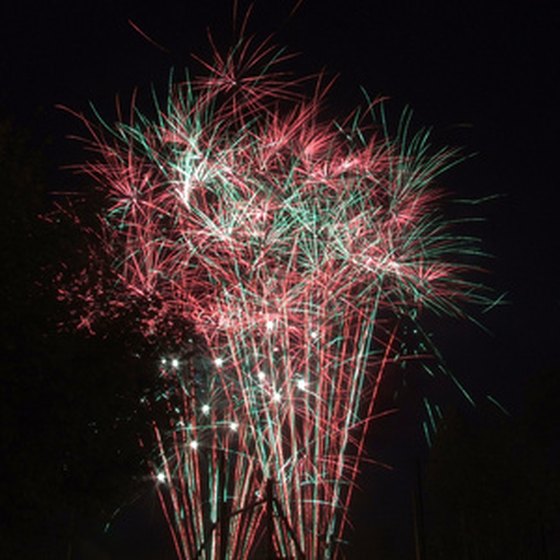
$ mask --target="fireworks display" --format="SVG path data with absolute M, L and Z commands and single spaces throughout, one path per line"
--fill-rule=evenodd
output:
M 459 160 L 455 152 L 431 149 L 428 132 L 410 133 L 410 115 L 405 113 L 395 134 L 388 133 L 380 103 L 374 102 L 336 122 L 322 117 L 322 105 L 330 86 L 320 77 L 302 84 L 279 69 L 288 56 L 269 45 L 242 40 L 224 56 L 216 51 L 202 76 L 175 83 L 153 120 L 133 109 L 131 119 L 111 125 L 84 119 L 90 134 L 87 143 L 96 154 L 84 168 L 96 180 L 106 204 L 97 224 L 88 267 L 74 284 L 68 296 L 80 301 L 79 324 L 93 330 L 98 319 L 117 317 L 125 310 L 136 309 L 136 329 L 168 350 L 159 365 L 163 386 L 160 398 L 165 414 L 154 414 L 153 431 L 157 448 L 151 462 L 153 477 L 179 560 L 254 558 L 267 550 L 271 558 L 339 558 L 367 432 L 376 417 L 379 390 L 390 364 L 403 359 L 399 326 L 427 309 L 440 314 L 461 315 L 461 303 L 484 301 L 482 291 L 468 279 L 472 240 L 454 234 L 440 212 L 439 175 Z M 194 343 L 205 350 L 196 358 L 186 356 Z M 300 92 L 312 84 L 312 96 Z M 110 268 L 111 283 L 102 276 Z

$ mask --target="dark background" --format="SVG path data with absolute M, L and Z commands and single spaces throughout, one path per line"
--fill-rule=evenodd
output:
M 504 553 L 516 525 L 503 525 L 494 540 L 472 525 L 446 526 L 437 508 L 451 513 L 496 510 L 487 527 L 504 514 L 496 504 L 515 494 L 510 511 L 531 496 L 549 495 L 519 514 L 535 530 L 525 538 L 533 558 L 554 558 L 558 554 L 556 480 L 548 475 L 558 466 L 559 345 L 558 238 L 558 11 L 553 2 L 487 3 L 485 7 L 456 2 L 426 3 L 305 0 L 292 17 L 290 1 L 257 1 L 248 29 L 262 39 L 276 32 L 276 43 L 300 54 L 291 65 L 296 73 L 310 74 L 326 67 L 327 75 L 339 75 L 328 102 L 333 114 L 345 113 L 363 100 L 359 88 L 390 98 L 388 112 L 394 123 L 405 106 L 413 107 L 417 127 L 433 126 L 435 144 L 459 146 L 474 156 L 446 176 L 446 187 L 459 197 L 500 196 L 472 210 L 487 221 L 473 227 L 491 257 L 482 264 L 490 271 L 481 279 L 509 302 L 485 314 L 471 310 L 490 333 L 469 322 L 427 319 L 449 367 L 481 403 L 474 414 L 452 387 L 434 388 L 420 373 L 402 390 L 400 377 L 387 391 L 388 400 L 399 385 L 398 412 L 375 426 L 369 452 L 394 470 L 366 467 L 355 507 L 352 557 L 414 558 L 414 513 L 425 512 L 426 551 L 434 558 L 514 558 L 517 552 Z M 4 4 L 0 13 L 0 96 L 2 188 L 3 298 L 2 442 L 7 472 L 3 484 L 5 526 L 2 542 L 10 558 L 140 558 L 139 539 L 147 558 L 157 558 L 165 539 L 135 443 L 142 419 L 135 411 L 134 400 L 151 365 L 126 357 L 124 337 L 116 329 L 107 339 L 94 341 L 70 333 L 56 334 L 55 323 L 64 321 L 64 311 L 36 284 L 52 262 L 72 258 L 75 233 L 34 221 L 33 217 L 50 209 L 53 191 L 74 191 L 78 179 L 60 167 L 84 159 L 80 147 L 65 136 L 82 133 L 78 122 L 56 105 L 87 112 L 90 101 L 111 120 L 117 93 L 125 103 L 137 87 L 140 105 L 149 110 L 151 86 L 163 96 L 171 69 L 198 68 L 188 53 L 210 54 L 205 29 L 210 26 L 218 44 L 226 48 L 232 38 L 230 1 L 165 1 L 140 3 L 96 1 Z M 447 402 L 448 426 L 430 452 L 422 437 L 422 398 L 427 395 Z M 480 495 L 481 504 L 449 502 L 463 486 L 467 495 Z M 100 531 L 119 504 L 122 508 L 108 534 Z M 130 19 L 165 50 L 155 47 L 131 27 Z M 464 554 L 465 542 L 478 540 L 486 545 Z M 456 543 L 444 544 L 440 534 L 458 534 Z M 496 398 L 510 415 L 490 403 L 485 395 Z M 418 505 L 418 473 L 422 484 L 423 508 Z M 482 478 L 468 482 L 466 474 L 476 471 Z M 496 490 L 488 498 L 480 487 Z

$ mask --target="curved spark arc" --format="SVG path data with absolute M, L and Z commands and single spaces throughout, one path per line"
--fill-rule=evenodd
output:
M 430 151 L 428 132 L 410 134 L 410 116 L 405 113 L 395 139 L 391 139 L 373 103 L 368 126 L 358 110 L 340 124 L 323 121 L 320 106 L 330 85 L 317 78 L 315 96 L 306 100 L 274 65 L 288 57 L 267 44 L 255 47 L 247 40 L 205 66 L 209 75 L 172 86 L 165 106 L 153 122 L 134 110 L 130 124 L 98 125 L 85 121 L 91 135 L 90 146 L 99 157 L 83 167 L 97 181 L 108 204 L 95 235 L 100 247 L 92 252 L 91 267 L 104 258 L 114 265 L 116 280 L 108 291 L 98 275 L 85 272 L 72 289 L 84 304 L 82 324 L 90 326 L 98 316 L 119 316 L 123 309 L 138 305 L 137 328 L 147 337 L 182 343 L 187 327 L 193 327 L 207 352 L 206 362 L 161 365 L 163 416 L 153 423 L 157 454 L 153 461 L 153 476 L 179 558 L 230 559 L 253 557 L 263 546 L 263 533 L 269 531 L 270 544 L 281 557 L 338 558 L 368 427 L 373 422 L 379 387 L 391 362 L 399 319 L 424 309 L 461 316 L 461 301 L 486 302 L 482 289 L 465 278 L 471 267 L 460 260 L 472 251 L 472 240 L 454 237 L 440 212 L 437 178 L 458 160 L 454 151 Z

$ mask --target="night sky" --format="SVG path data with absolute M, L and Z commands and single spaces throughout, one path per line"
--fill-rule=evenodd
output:
M 299 54 L 292 64 L 295 73 L 309 74 L 324 69 L 329 76 L 338 75 L 327 105 L 332 113 L 346 113 L 363 100 L 360 89 L 389 98 L 387 109 L 394 123 L 405 106 L 413 108 L 415 126 L 433 126 L 435 144 L 461 147 L 470 158 L 444 177 L 446 188 L 459 197 L 480 198 L 498 194 L 494 199 L 472 210 L 487 221 L 474 227 L 490 257 L 482 263 L 489 272 L 480 278 L 508 301 L 485 315 L 471 311 L 490 333 L 466 321 L 429 319 L 429 325 L 449 367 L 478 398 L 491 394 L 514 416 L 522 409 L 526 388 L 544 371 L 560 371 L 558 314 L 560 303 L 558 292 L 558 165 L 559 35 L 560 17 L 554 1 L 489 2 L 481 9 L 475 3 L 383 2 L 368 0 L 305 0 L 291 17 L 292 1 L 257 0 L 248 30 L 263 39 L 274 32 L 277 44 Z M 231 39 L 231 3 L 226 0 L 137 2 L 97 1 L 33 3 L 24 0 L 0 8 L 0 116 L 31 132 L 33 138 L 43 143 L 50 167 L 49 181 L 59 190 L 72 190 L 75 177 L 60 167 L 81 160 L 81 149 L 65 137 L 81 132 L 79 123 L 57 105 L 86 112 L 91 101 L 103 115 L 113 117 L 116 93 L 125 102 L 138 87 L 140 105 L 150 109 L 150 87 L 164 94 L 171 69 L 199 68 L 189 53 L 209 54 L 205 28 L 210 27 L 218 45 L 226 47 Z M 376 427 L 371 446 L 379 459 L 394 466 L 393 472 L 369 470 L 363 496 L 358 499 L 358 529 L 375 519 L 384 525 L 403 558 L 412 558 L 410 495 L 417 463 L 427 454 L 415 411 L 403 411 Z M 164 49 L 157 48 L 130 26 L 130 20 Z M 443 396 L 460 401 L 450 388 Z M 10 205 L 11 193 L 4 192 L 4 204 Z M 417 398 L 402 403 L 418 407 Z

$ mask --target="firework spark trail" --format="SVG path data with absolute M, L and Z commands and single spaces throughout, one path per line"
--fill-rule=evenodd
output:
M 350 501 L 380 386 L 391 357 L 399 319 L 422 309 L 461 315 L 460 301 L 485 301 L 479 287 L 464 278 L 470 267 L 461 263 L 461 254 L 473 251 L 469 240 L 452 236 L 437 207 L 441 194 L 433 185 L 438 176 L 458 160 L 452 151 L 431 152 L 427 132 L 410 135 L 410 117 L 406 113 L 393 140 L 375 103 L 363 116 L 358 110 L 340 123 L 323 121 L 320 106 L 330 85 L 317 78 L 314 97 L 306 100 L 295 87 L 301 83 L 275 68 L 290 57 L 268 45 L 242 41 L 224 57 L 216 52 L 213 61 L 204 63 L 208 75 L 173 86 L 166 105 L 153 122 L 134 110 L 130 124 L 95 125 L 85 120 L 91 135 L 90 146 L 99 156 L 83 168 L 96 179 L 108 204 L 96 235 L 100 246 L 92 251 L 92 264 L 109 258 L 118 278 L 110 291 L 100 285 L 100 275 L 84 274 L 73 289 L 85 304 L 80 323 L 90 326 L 99 315 L 118 315 L 133 302 L 138 305 L 138 328 L 147 336 L 182 342 L 185 324 L 193 326 L 208 352 L 206 364 L 162 364 L 166 421 L 154 421 L 157 452 L 152 471 L 179 558 L 249 558 L 258 549 L 274 491 L 273 546 L 281 557 L 338 558 Z

